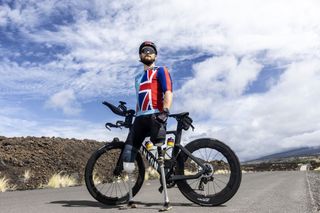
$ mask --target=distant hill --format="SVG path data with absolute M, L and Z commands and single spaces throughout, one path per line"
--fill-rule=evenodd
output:
M 263 162 L 274 161 L 286 158 L 298 157 L 315 156 L 320 156 L 320 146 L 315 146 L 317 147 L 305 147 L 293 149 L 286 151 L 264 156 L 260 158 L 255 159 L 244 162 L 243 161 L 244 164 L 257 163 Z

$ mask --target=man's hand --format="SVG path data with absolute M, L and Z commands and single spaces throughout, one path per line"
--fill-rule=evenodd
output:
M 162 112 L 159 114 L 158 114 L 156 118 L 159 122 L 164 123 L 167 121 L 169 113 L 169 110 L 166 108 L 164 108 Z

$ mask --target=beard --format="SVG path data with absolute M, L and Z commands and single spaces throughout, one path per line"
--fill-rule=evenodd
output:
M 154 63 L 155 59 L 154 59 L 150 57 L 143 57 L 145 58 L 140 58 L 140 61 L 144 64 L 148 66 L 149 66 Z

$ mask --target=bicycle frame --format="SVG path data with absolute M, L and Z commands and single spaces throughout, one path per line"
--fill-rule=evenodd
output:
M 202 174 L 211 172 L 211 169 L 204 165 L 184 147 L 180 144 L 182 135 L 183 125 L 179 118 L 179 114 L 172 114 L 168 117 L 173 117 L 177 119 L 177 129 L 174 131 L 166 131 L 166 134 L 173 134 L 175 137 L 175 143 L 172 151 L 172 155 L 169 161 L 171 166 L 170 166 L 169 170 L 166 175 L 166 179 L 169 181 L 185 180 L 190 179 L 194 179 L 199 178 Z M 179 154 L 183 153 L 187 155 L 187 156 L 199 165 L 203 169 L 194 175 L 172 175 L 174 166 L 176 165 Z M 121 122 L 125 127 L 129 128 L 132 124 L 132 120 L 134 116 L 134 110 L 128 110 L 125 106 L 125 102 L 120 102 L 120 105 L 117 107 L 107 102 L 103 102 L 103 104 L 110 108 L 114 113 L 121 116 L 125 116 L 125 122 Z M 146 158 L 150 165 L 160 174 L 160 170 L 159 163 L 155 156 L 149 151 L 148 151 L 144 145 L 141 145 L 140 151 Z M 119 125 L 110 124 L 111 123 L 106 123 L 106 127 L 108 128 L 108 124 L 111 127 L 119 127 Z M 118 160 L 117 164 L 117 168 L 122 166 L 118 165 L 122 162 Z M 184 115 L 189 115 L 185 111 Z M 122 151 L 120 155 L 122 155 Z
M 107 142 L 98 150 L 94 152 L 88 161 L 85 168 L 85 182 L 88 190 L 93 197 L 100 202 L 109 205 L 118 205 L 127 202 L 129 205 L 133 203 L 132 198 L 142 187 L 145 175 L 145 167 L 143 155 L 149 163 L 160 175 L 160 181 L 161 185 L 158 191 L 164 195 L 164 208 L 160 210 L 166 210 L 170 207 L 167 189 L 176 186 L 186 198 L 194 203 L 205 206 L 215 206 L 223 204 L 232 198 L 239 188 L 241 181 L 241 168 L 238 158 L 232 150 L 227 145 L 220 141 L 212 138 L 202 138 L 196 139 L 187 144 L 181 145 L 182 137 L 182 132 L 194 127 L 192 124 L 193 120 L 189 116 L 189 112 L 182 112 L 175 114 L 170 114 L 169 117 L 175 118 L 177 122 L 175 131 L 166 131 L 166 134 L 175 138 L 175 142 L 173 146 L 168 146 L 164 149 L 156 146 L 156 152 L 147 150 L 145 143 L 141 144 L 140 150 L 132 150 L 135 152 L 127 154 L 137 154 L 134 162 L 137 167 L 133 173 L 126 169 L 122 159 L 127 157 L 122 155 L 126 144 L 115 137 L 112 142 Z M 121 104 L 117 107 L 107 102 L 102 102 L 116 114 L 126 118 L 112 123 L 106 123 L 105 127 L 110 130 L 113 128 L 130 128 L 135 127 L 132 119 L 136 118 L 134 110 L 126 108 L 125 102 L 118 102 Z M 100 166 L 102 161 L 111 164 L 110 167 Z M 103 181 L 95 181 L 94 175 L 100 179 L 100 177 L 104 178 Z M 109 159 L 101 158 L 100 162 L 98 162 L 101 156 L 111 157 Z M 103 190 L 106 186 L 108 187 L 107 191 Z M 151 134 L 146 132 L 143 136 Z M 121 195 L 118 195 L 118 188 Z M 148 127 L 144 129 L 148 132 Z M 221 187 L 219 182 L 224 185 Z M 214 188 L 212 192 L 210 188 Z
M 181 140 L 182 132 L 182 127 L 180 123 L 181 122 L 178 122 L 176 131 L 167 131 L 166 134 L 173 134 L 175 137 L 175 143 L 172 151 L 171 158 L 171 159 L 165 161 L 170 161 L 170 165 L 169 171 L 171 171 L 176 163 L 177 163 L 177 158 L 181 152 L 185 153 L 186 155 L 199 165 L 202 169 L 201 171 L 194 175 L 174 175 L 170 176 L 170 172 L 167 173 L 166 178 L 169 181 L 185 180 L 190 179 L 195 179 L 200 177 L 203 173 L 207 172 L 209 168 L 205 166 L 184 147 L 180 144 Z M 147 150 L 147 149 L 142 143 L 142 145 L 140 149 L 141 154 L 144 155 L 150 165 L 160 174 L 160 168 L 159 163 L 157 159 L 151 151 Z

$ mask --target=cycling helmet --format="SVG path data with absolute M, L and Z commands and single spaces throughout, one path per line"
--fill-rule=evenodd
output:
M 141 52 L 142 48 L 146 46 L 150 46 L 150 47 L 154 48 L 156 56 L 157 54 L 157 50 L 156 46 L 153 42 L 149 41 L 145 41 L 140 45 L 139 50 L 139 54 L 141 54 Z

